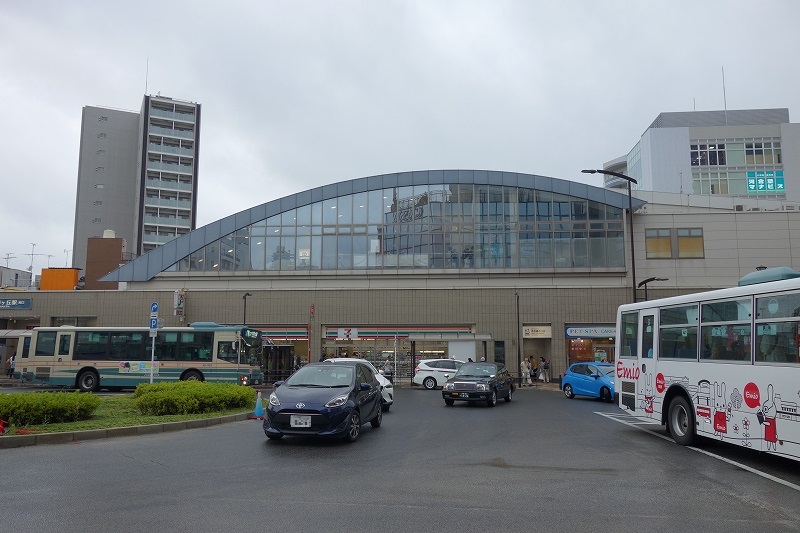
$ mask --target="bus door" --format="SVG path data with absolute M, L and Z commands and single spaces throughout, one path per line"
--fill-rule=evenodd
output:
M 638 366 L 640 370 L 638 374 L 637 385 L 638 408 L 645 413 L 645 416 L 653 416 L 654 411 L 655 393 L 655 355 L 657 351 L 656 309 L 647 309 L 639 311 L 639 322 L 638 327 L 640 342 L 638 353 Z
M 655 310 L 646 309 L 626 311 L 622 313 L 620 324 L 617 367 L 617 391 L 620 407 L 641 416 L 645 412 L 652 411 L 652 387 L 648 387 L 647 375 L 652 375 L 656 339 Z

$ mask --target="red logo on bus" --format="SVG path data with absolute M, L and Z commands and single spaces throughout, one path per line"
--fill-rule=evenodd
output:
M 664 376 L 661 372 L 656 375 L 656 384 L 655 382 L 657 392 L 659 393 L 663 393 L 665 389 L 665 381 Z
M 638 380 L 640 375 L 640 371 L 638 367 L 634 366 L 633 368 L 625 367 L 622 361 L 617 361 L 616 373 L 617 377 L 623 379 L 629 379 Z
M 761 404 L 760 399 L 760 392 L 757 385 L 751 382 L 745 385 L 744 390 L 744 399 L 747 406 L 751 408 L 756 408 Z

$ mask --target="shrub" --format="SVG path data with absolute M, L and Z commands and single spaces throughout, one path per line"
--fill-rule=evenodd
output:
M 255 398 L 255 390 L 235 384 L 215 383 L 196 381 L 184 381 L 174 383 L 147 383 L 138 385 L 134 394 L 134 405 L 142 414 L 151 415 L 185 414 L 202 413 L 254 406 Z
M 21 426 L 71 422 L 90 419 L 101 402 L 101 399 L 95 395 L 76 392 L 36 392 L 32 393 L 6 394 L 0 396 L 0 419 L 4 419 L 12 425 Z

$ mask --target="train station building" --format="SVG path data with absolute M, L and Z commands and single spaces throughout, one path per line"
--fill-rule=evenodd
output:
M 712 125 L 719 117 L 708 115 L 700 127 L 671 116 L 655 122 L 629 154 L 606 164 L 604 168 L 638 178 L 630 194 L 611 179 L 602 188 L 558 178 L 512 172 L 477 170 L 425 170 L 379 175 L 333 183 L 253 206 L 180 236 L 122 265 L 101 279 L 117 290 L 16 291 L 0 300 L 0 326 L 11 332 L 38 325 L 147 325 L 151 302 L 159 302 L 165 326 L 211 321 L 226 324 L 245 324 L 262 330 L 271 342 L 270 357 L 276 367 L 333 356 L 360 356 L 375 362 L 397 354 L 400 374 L 410 374 L 418 359 L 445 357 L 500 360 L 516 371 L 520 357 L 546 357 L 556 378 L 572 361 L 614 359 L 615 311 L 623 303 L 735 285 L 739 278 L 761 266 L 800 267 L 800 200 L 775 189 L 778 183 L 787 191 L 798 189 L 798 128 L 770 124 Z M 771 177 L 769 193 L 748 192 L 748 176 Z M 655 177 L 668 171 L 683 180 L 663 188 Z M 683 156 L 657 157 L 685 147 Z M 770 121 L 785 120 L 781 113 L 764 115 Z M 721 193 L 721 172 L 726 174 L 727 193 Z M 769 165 L 763 155 L 769 141 Z

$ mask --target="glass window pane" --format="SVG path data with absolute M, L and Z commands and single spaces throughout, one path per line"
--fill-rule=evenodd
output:
M 353 223 L 352 213 L 353 211 L 353 197 L 349 195 L 338 197 L 337 208 L 337 221 L 338 225 L 349 225 Z
M 297 270 L 306 270 L 311 268 L 311 236 L 298 236 L 296 239 L 296 266 Z
M 279 249 L 280 257 L 280 270 L 287 271 L 295 270 L 295 236 L 281 236 L 281 244 Z
M 337 239 L 336 235 L 326 235 L 321 238 L 323 239 L 322 246 L 322 269 L 327 270 L 336 270 L 338 262 L 337 259 Z
M 251 270 L 265 270 L 265 237 L 260 236 L 258 237 L 251 237 L 250 241 L 251 263 Z
M 236 237 L 234 243 L 234 271 L 246 271 L 250 270 L 250 237 Z
M 366 225 L 368 221 L 368 201 L 367 192 L 359 193 L 353 196 L 353 210 L 352 223 Z
M 323 224 L 327 226 L 331 226 L 336 225 L 338 217 L 337 216 L 337 201 L 336 197 L 331 199 L 325 200 L 322 204 L 322 220 Z
M 270 236 L 265 238 L 266 263 L 265 270 L 279 270 L 281 257 L 280 246 L 280 236 Z

